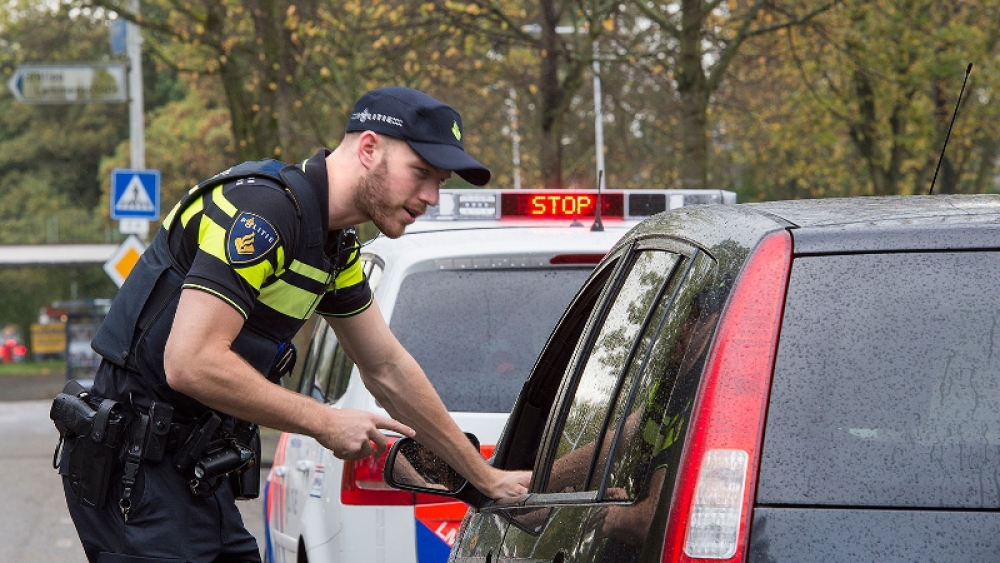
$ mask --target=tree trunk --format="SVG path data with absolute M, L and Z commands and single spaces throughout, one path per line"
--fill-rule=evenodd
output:
M 680 36 L 680 59 L 677 68 L 677 88 L 681 103 L 680 129 L 682 153 L 680 176 L 680 188 L 700 189 L 706 187 L 707 171 L 707 103 L 708 97 L 706 76 L 702 63 L 701 30 L 704 19 L 702 12 L 702 0 L 683 0 Z
M 857 120 L 850 126 L 849 134 L 866 165 L 868 169 L 875 195 L 887 195 L 888 188 L 884 170 L 881 165 L 881 160 L 878 150 L 877 132 L 874 126 L 877 122 L 876 107 L 873 89 L 868 77 L 864 72 L 857 70 L 853 73 L 854 88 L 857 101 Z
M 540 83 L 540 170 L 542 183 L 545 188 L 563 188 L 562 169 L 562 145 L 561 141 L 563 121 L 562 112 L 558 109 L 562 104 L 563 93 L 558 75 L 559 65 L 558 39 L 556 29 L 558 17 L 552 0 L 545 0 L 540 3 L 542 19 L 541 30 L 541 41 L 542 55 Z

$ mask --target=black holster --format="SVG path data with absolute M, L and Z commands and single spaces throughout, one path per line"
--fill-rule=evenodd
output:
M 188 479 L 192 493 L 198 496 L 208 496 L 227 480 L 236 499 L 253 499 L 259 497 L 260 465 L 261 450 L 258 427 L 254 424 L 229 417 L 224 421 L 212 411 L 208 411 L 193 427 L 190 434 L 174 456 L 173 461 L 175 469 Z
M 62 455 L 68 454 L 68 478 L 76 500 L 80 505 L 102 509 L 106 501 L 111 476 L 120 465 L 119 456 L 128 419 L 123 405 L 116 401 L 94 397 L 75 380 L 70 380 L 55 398 L 50 411 L 50 417 L 61 434 L 52 464 L 58 468 Z
M 262 452 L 259 428 L 253 425 L 253 432 L 247 442 L 247 446 L 254 454 L 253 460 L 243 468 L 229 475 L 230 485 L 237 500 L 250 500 L 258 498 L 260 491 L 261 458 Z

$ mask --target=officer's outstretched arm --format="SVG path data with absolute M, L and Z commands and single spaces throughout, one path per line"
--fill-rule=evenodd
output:
M 358 367 L 365 385 L 393 417 L 416 429 L 416 439 L 429 448 L 454 467 L 484 494 L 496 499 L 520 496 L 526 494 L 531 472 L 509 472 L 496 469 L 485 462 L 477 449 L 472 445 L 452 419 L 432 385 L 414 358 L 404 349 L 387 326 L 377 305 L 373 303 L 371 307 L 359 314 L 348 318 L 327 317 L 328 321 L 335 331 L 341 346 Z
M 198 289 L 185 289 L 182 293 L 172 329 L 165 348 L 164 363 L 168 386 L 216 410 L 270 428 L 309 435 L 343 459 L 358 459 L 384 451 L 386 444 L 382 429 L 412 437 L 414 430 L 394 420 L 360 410 L 334 409 L 272 383 L 229 348 L 243 326 L 244 319 L 236 309 L 218 297 Z

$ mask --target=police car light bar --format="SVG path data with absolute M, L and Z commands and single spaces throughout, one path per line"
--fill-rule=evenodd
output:
M 439 204 L 428 208 L 421 220 L 450 220 L 553 219 L 583 219 L 595 217 L 598 203 L 598 192 L 594 190 L 514 190 L 492 189 L 440 189 Z M 721 190 L 668 190 L 603 190 L 600 195 L 601 215 L 602 220 L 641 220 L 661 212 L 681 207 L 702 204 L 736 204 L 736 192 Z

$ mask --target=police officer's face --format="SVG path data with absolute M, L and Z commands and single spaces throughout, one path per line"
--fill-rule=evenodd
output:
M 451 172 L 436 168 L 421 158 L 404 142 L 382 136 L 385 141 L 380 162 L 361 179 L 357 193 L 357 204 L 360 210 L 368 216 L 382 233 L 391 238 L 397 238 L 403 234 L 407 225 L 412 224 L 418 216 L 423 214 L 428 206 L 437 204 L 439 186 L 451 176 Z

